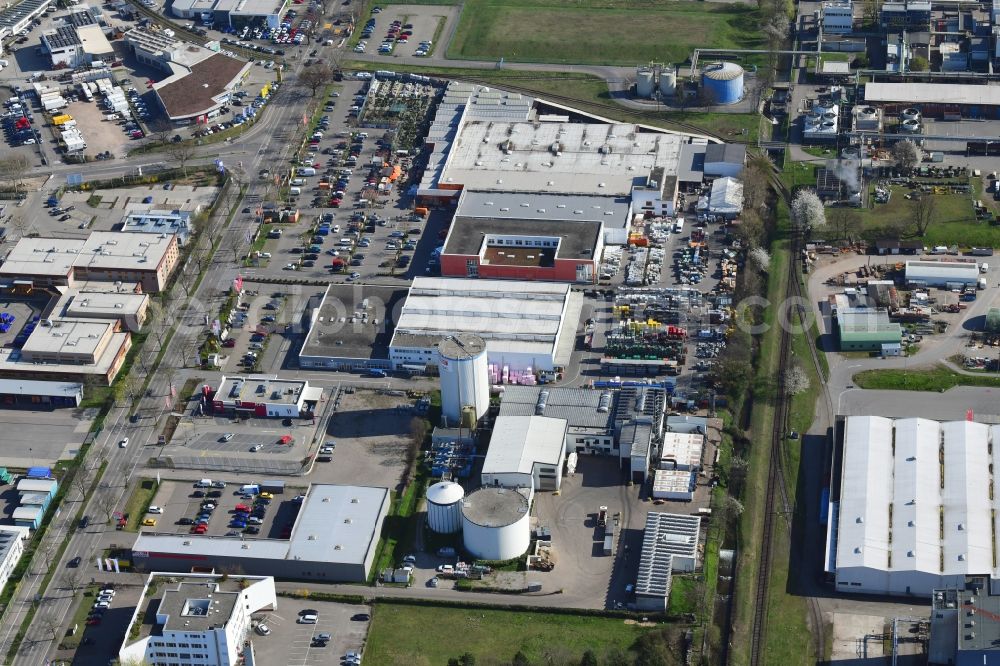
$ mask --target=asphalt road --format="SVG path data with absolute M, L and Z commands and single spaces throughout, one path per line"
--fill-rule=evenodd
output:
M 159 422 L 166 412 L 172 381 L 175 388 L 184 384 L 176 369 L 185 367 L 183 355 L 188 339 L 202 331 L 200 326 L 180 325 L 171 340 L 161 363 L 150 384 L 152 396 L 143 399 L 141 406 L 143 417 L 134 425 L 127 420 L 127 408 L 118 408 L 109 415 L 107 424 L 86 462 L 95 468 L 103 457 L 108 461 L 107 471 L 85 512 L 97 523 L 104 517 L 100 508 L 104 495 L 115 496 L 117 506 L 122 506 L 129 488 L 125 481 L 135 477 L 134 472 L 149 456 L 146 446 L 155 443 Z M 284 140 L 300 127 L 297 121 L 309 92 L 294 85 L 297 69 L 287 72 L 286 82 L 276 94 L 262 120 L 232 144 L 206 146 L 201 152 L 205 161 L 216 159 L 221 152 L 228 161 L 242 160 L 245 173 L 255 175 L 262 166 L 282 163 L 286 160 L 293 142 Z M 211 295 L 232 283 L 238 269 L 225 258 L 229 239 L 245 237 L 254 221 L 238 215 L 226 231 L 220 249 L 199 289 L 186 300 L 196 304 L 212 302 Z M 5 654 L 39 590 L 42 576 L 30 576 L 13 600 L 5 625 L 0 630 L 0 654 Z M 69 559 L 81 555 L 86 566 L 93 561 L 105 532 L 114 528 L 107 525 L 98 525 L 86 531 L 77 531 L 71 536 L 64 557 L 53 565 L 58 573 L 65 570 Z M 31 624 L 13 665 L 36 666 L 51 656 L 56 646 L 50 634 L 36 621 Z M 51 615 L 63 623 L 72 611 L 75 595 L 59 587 L 58 576 L 48 588 L 36 617 Z M 80 506 L 75 502 L 66 503 L 42 541 L 56 545 L 67 539 L 71 520 Z M 88 168 L 88 173 L 110 174 L 131 172 L 139 165 L 151 163 L 153 158 L 146 155 L 105 166 Z M 53 165 L 47 172 L 70 173 L 79 168 L 74 165 Z M 250 180 L 248 195 L 263 195 L 259 180 Z M 127 448 L 118 448 L 118 441 L 126 436 L 131 440 Z M 225 222 L 221 214 L 214 223 Z

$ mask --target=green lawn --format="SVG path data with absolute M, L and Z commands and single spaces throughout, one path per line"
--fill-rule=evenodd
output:
M 933 368 L 901 370 L 893 369 L 864 371 L 854 375 L 854 381 L 857 386 L 864 389 L 897 390 L 930 391 L 939 392 L 958 386 L 1000 387 L 1000 377 L 995 374 L 986 374 L 968 375 L 957 373 L 944 366 L 937 366 Z
M 957 244 L 964 247 L 975 246 L 985 246 L 996 247 L 1000 246 L 1000 228 L 976 220 L 972 205 L 974 195 L 967 194 L 934 195 L 937 207 L 934 220 L 921 240 L 928 246 Z M 909 201 L 905 197 L 910 191 L 907 187 L 893 187 L 892 196 L 887 204 L 875 204 L 875 208 L 867 208 L 860 211 L 864 225 L 869 228 L 889 227 L 895 223 L 904 222 L 909 219 L 908 211 Z
M 157 519 L 157 520 L 163 516 L 146 516 L 146 510 L 152 501 L 157 489 L 157 484 L 154 479 L 142 478 L 137 483 L 125 506 L 124 513 L 129 514 L 129 519 L 125 530 L 132 531 L 138 531 L 141 521 L 147 517 Z
M 449 58 L 484 59 L 505 59 L 514 62 L 535 62 L 632 65 L 652 61 L 680 62 L 688 57 L 694 47 L 751 48 L 759 46 L 756 9 L 748 6 L 694 2 L 679 0 L 670 3 L 636 0 L 540 0 L 468 0 L 465 4 L 457 31 L 448 51 Z
M 600 655 L 610 648 L 627 649 L 646 629 L 619 619 L 522 611 L 503 611 L 394 604 L 380 601 L 374 608 L 364 662 L 386 666 L 440 666 L 468 651 L 478 659 L 492 659 L 491 663 L 508 663 L 517 651 L 521 651 L 534 663 L 550 663 L 542 660 L 548 655 L 572 656 L 578 662 L 584 651 L 590 648 Z M 568 659 L 559 659 L 554 663 L 569 663 Z

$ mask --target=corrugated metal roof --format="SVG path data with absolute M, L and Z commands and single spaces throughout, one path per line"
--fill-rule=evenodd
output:
M 669 596 L 674 555 L 693 558 L 697 558 L 698 538 L 700 527 L 700 517 L 656 512 L 651 512 L 647 514 L 636 584 L 636 593 L 651 596 Z

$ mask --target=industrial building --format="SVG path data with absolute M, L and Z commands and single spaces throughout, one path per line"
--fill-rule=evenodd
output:
M 836 311 L 836 323 L 840 351 L 858 351 L 885 352 L 887 347 L 900 347 L 903 332 L 899 323 L 890 321 L 886 310 L 872 308 L 847 308 Z
M 169 211 L 151 209 L 147 210 L 131 210 L 122 217 L 120 230 L 125 232 L 162 234 L 163 233 L 171 233 L 177 236 L 178 245 L 182 247 L 187 243 L 194 231 L 191 220 L 192 215 L 190 211 L 173 210 Z
M 125 40 L 139 61 L 164 71 L 169 75 L 153 84 L 153 89 L 160 104 L 171 121 L 181 124 L 195 122 L 202 123 L 216 114 L 230 99 L 231 94 L 241 86 L 252 64 L 167 35 L 161 31 L 157 32 L 137 27 L 125 33 Z M 244 0 L 239 4 L 247 4 L 255 0 Z
M 979 666 L 985 664 L 994 665 L 1000 658 L 1000 598 L 988 579 L 980 577 L 970 577 L 963 587 L 934 590 L 932 595 L 930 621 L 930 635 L 927 647 L 927 663 L 932 665 L 951 666 Z
M 186 573 L 196 570 L 212 569 L 219 573 L 232 572 L 300 580 L 321 580 L 325 582 L 366 582 L 371 571 L 384 519 L 389 509 L 390 495 L 388 488 L 315 484 L 310 486 L 296 518 L 289 539 L 252 538 L 245 535 L 229 537 L 142 531 L 133 545 L 132 560 L 137 571 L 166 571 Z
M 488 371 L 487 344 L 479 335 L 465 333 L 446 337 L 438 345 L 442 416 L 448 424 L 459 424 L 467 430 L 473 430 L 489 409 L 489 400 L 490 384 Z
M 519 223 L 529 221 L 541 225 L 548 223 L 600 223 L 603 228 L 603 244 L 622 245 L 626 243 L 631 225 L 630 197 L 614 197 L 595 195 L 565 195 L 525 192 L 516 193 L 464 190 L 460 194 L 452 225 L 460 221 L 488 221 L 495 226 L 491 230 L 500 233 L 505 231 L 505 222 L 509 220 Z
M 838 420 L 833 455 L 827 542 L 826 571 L 835 578 L 838 592 L 929 597 L 934 589 L 963 587 L 968 576 L 983 576 L 989 580 L 989 587 L 995 587 L 999 578 L 995 556 L 998 544 L 990 516 L 997 511 L 997 499 L 991 491 L 996 457 L 1000 455 L 1000 427 L 969 421 L 938 422 L 919 418 L 895 419 L 878 416 L 853 416 Z
M 247 652 L 253 652 L 250 642 L 253 614 L 266 610 L 277 611 L 277 599 L 273 577 L 245 576 L 223 576 L 208 574 L 191 574 L 184 576 L 173 574 L 151 573 L 146 581 L 118 653 L 118 662 L 123 664 L 142 663 L 152 666 L 169 666 L 176 663 L 196 664 L 204 666 L 235 666 L 246 663 Z
M 24 552 L 24 542 L 27 537 L 24 529 L 3 525 L 0 529 L 0 592 L 3 592 L 13 572 Z
M 462 527 L 464 549 L 477 558 L 489 561 L 506 561 L 523 555 L 530 543 L 530 501 L 522 492 L 501 487 L 484 487 L 467 494 L 462 503 Z
M 461 333 L 473 333 L 485 339 L 491 380 L 497 384 L 501 376 L 509 377 L 512 372 L 528 375 L 542 371 L 555 371 L 566 366 L 575 345 L 575 334 L 582 306 L 581 294 L 571 291 L 568 284 L 516 281 L 417 277 L 413 281 L 399 315 L 389 348 L 389 357 L 393 368 L 439 366 L 437 346 L 446 336 Z
M 659 451 L 659 469 L 668 470 L 699 471 L 702 465 L 702 459 L 705 443 L 705 435 L 700 432 L 668 432 L 663 433 Z
M 864 84 L 864 95 L 866 103 L 903 104 L 911 104 L 919 107 L 924 116 L 948 119 L 959 119 L 963 117 L 978 118 L 1000 118 L 1000 86 L 984 84 L 980 85 L 972 80 L 961 83 L 881 82 L 871 82 Z
M 959 289 L 976 285 L 980 277 L 980 270 L 978 264 L 974 262 L 911 260 L 905 263 L 905 280 L 908 285 L 952 289 Z
M 850 34 L 853 30 L 853 4 L 852 0 L 828 0 L 822 3 L 822 28 L 825 33 L 838 34 Z
M 722 177 L 713 181 L 705 206 L 699 201 L 698 208 L 723 219 L 734 219 L 739 216 L 743 208 L 743 185 L 741 181 L 731 177 Z
M 21 348 L 6 347 L 0 350 L 0 377 L 49 381 L 85 382 L 94 380 L 103 385 L 109 385 L 117 375 L 131 346 L 130 334 L 120 329 L 120 322 L 112 320 L 54 319 L 49 324 L 36 326 Z
M 286 4 L 285 0 L 179 0 L 171 4 L 170 11 L 176 17 L 198 21 L 202 24 L 220 28 L 242 28 L 246 26 L 266 26 L 275 30 L 280 24 L 282 11 Z
M 0 408 L 51 409 L 70 407 L 78 407 L 83 399 L 83 384 L 78 382 L 60 381 L 45 381 L 21 379 L 0 379 Z
M 299 364 L 301 368 L 346 371 L 370 369 L 390 370 L 393 366 L 389 359 L 389 348 L 393 333 L 391 314 L 398 311 L 409 292 L 405 288 L 354 284 L 330 284 L 322 294 L 312 299 L 307 307 L 308 331 L 299 352 Z
M 565 451 L 569 453 L 617 456 L 621 466 L 635 482 L 644 482 L 651 464 L 651 455 L 663 432 L 667 391 L 657 386 L 629 386 L 614 390 L 600 390 L 577 388 L 541 386 L 505 386 L 502 394 L 499 417 L 521 416 L 543 416 L 566 420 Z
M 482 485 L 487 486 L 500 486 L 508 488 L 523 488 L 532 492 L 540 490 L 559 490 L 561 485 L 567 427 L 567 423 L 564 419 L 533 415 L 529 416 L 499 416 L 494 423 L 493 432 L 481 473 Z
M 307 417 L 313 413 L 322 396 L 322 387 L 310 387 L 308 380 L 280 379 L 276 376 L 264 376 L 223 376 L 213 398 L 213 411 L 218 414 L 230 412 L 238 416 L 252 416 L 262 418 L 286 418 Z
M 0 12 L 0 38 L 4 38 L 18 33 L 29 28 L 34 20 L 44 14 L 45 10 L 54 4 L 54 0 L 27 0 L 8 6 Z
M 147 318 L 150 299 L 150 295 L 143 293 L 127 292 L 68 290 L 61 288 L 51 307 L 47 307 L 44 313 L 44 319 L 77 319 L 118 320 L 122 328 L 131 332 L 139 331 Z
M 440 258 L 441 274 L 450 277 L 531 280 L 593 284 L 597 282 L 599 261 L 603 250 L 604 232 L 602 222 L 570 221 L 549 221 L 526 219 L 470 219 L 456 216 L 451 225 Z
M 700 525 L 700 517 L 656 512 L 648 512 L 646 521 L 635 589 L 636 605 L 639 610 L 664 612 L 667 608 L 673 571 L 693 572 L 698 565 L 698 552 Z
M 673 469 L 656 469 L 653 474 L 652 497 L 656 499 L 689 502 L 693 500 L 697 479 L 697 472 Z
M 177 265 L 179 253 L 176 237 L 172 234 L 127 234 L 97 231 L 92 233 L 85 239 L 30 237 L 21 238 L 8 254 L 0 269 L 0 287 L 15 283 L 35 287 L 67 286 L 76 287 L 79 281 L 126 282 L 139 282 L 146 293 L 157 293 L 163 290 Z

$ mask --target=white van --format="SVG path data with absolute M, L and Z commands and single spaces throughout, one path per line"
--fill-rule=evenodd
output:
M 988 272 L 989 270 L 989 265 L 987 262 L 983 262 L 980 266 L 980 273 L 984 274 Z
M 301 168 L 296 170 L 299 175 L 306 176 L 315 176 L 316 172 L 315 168 L 309 167 Z
M 211 479 L 202 479 L 194 484 L 195 487 L 200 488 L 207 488 L 212 487 L 212 483 L 213 483 Z
M 249 484 L 241 486 L 240 490 L 241 494 L 260 494 L 260 488 L 258 484 Z
M 294 195 L 300 195 L 302 191 L 300 187 L 291 187 L 289 190 L 289 194 Z
M 679 218 L 675 221 L 674 228 L 674 233 L 679 233 L 677 234 L 683 233 L 684 225 L 685 221 L 683 218 Z
M 301 186 L 305 184 L 305 180 L 302 178 L 294 178 L 290 180 L 290 185 L 297 186 Z

